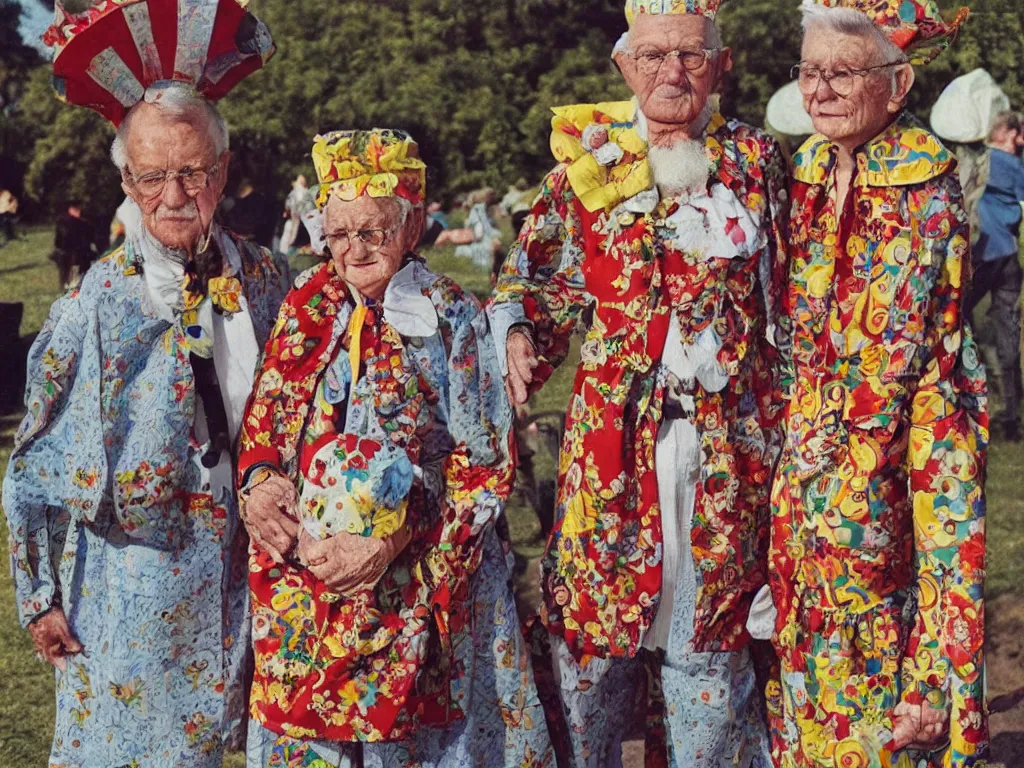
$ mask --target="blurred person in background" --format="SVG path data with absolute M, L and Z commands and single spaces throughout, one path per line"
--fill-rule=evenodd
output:
M 490 269 L 497 254 L 502 252 L 501 233 L 491 217 L 490 209 L 496 202 L 496 194 L 492 188 L 484 188 L 470 195 L 466 202 L 469 212 L 463 230 L 469 232 L 472 238 L 470 242 L 455 246 L 455 256 L 468 259 L 478 268 Z M 447 231 L 451 237 L 455 237 L 455 230 Z
M 980 235 L 972 250 L 973 279 L 963 305 L 968 318 L 986 293 L 991 296 L 989 315 L 1000 367 L 999 388 L 1003 411 L 992 420 L 1006 440 L 1019 443 L 1022 438 L 1021 422 L 1022 384 L 1021 357 L 1021 306 L 1022 272 L 1019 241 L 1024 200 L 1024 165 L 1020 156 L 1024 145 L 1024 126 L 1020 115 L 1006 111 L 996 117 L 987 143 L 988 157 L 986 182 L 977 204 Z
M 78 285 L 91 265 L 99 255 L 94 225 L 82 215 L 81 202 L 71 201 L 64 212 L 58 218 L 55 226 L 53 259 L 57 266 L 59 274 L 59 283 L 62 291 Z
M 270 248 L 278 220 L 272 215 L 270 203 L 265 195 L 257 190 L 250 179 L 244 178 L 240 183 L 234 196 L 226 200 L 223 209 L 223 216 L 226 226 L 241 237 L 251 240 L 264 248 Z
M 501 200 L 499 204 L 499 209 L 502 215 L 507 216 L 511 216 L 516 205 L 526 194 L 529 190 L 529 185 L 525 177 L 520 177 L 507 191 L 505 195 Z
M 281 253 L 288 254 L 302 231 L 301 217 L 315 205 L 304 174 L 298 174 L 286 199 L 282 217 L 286 221 L 280 238 L 279 249 Z
M 17 197 L 8 189 L 2 189 L 0 192 L 0 228 L 5 238 L 4 243 L 0 244 L 0 247 L 13 240 L 17 237 L 15 230 L 15 224 L 17 220 L 18 205 L 19 205 Z

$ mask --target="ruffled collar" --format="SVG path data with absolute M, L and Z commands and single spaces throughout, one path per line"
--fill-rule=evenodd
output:
M 952 155 L 933 134 L 921 126 L 913 116 L 904 112 L 880 134 L 857 150 L 856 155 L 858 178 L 863 185 L 874 187 L 903 186 L 923 183 L 950 170 L 955 162 Z M 823 186 L 833 171 L 838 154 L 838 146 L 822 134 L 815 134 L 806 141 L 794 156 L 793 176 L 798 182 Z
M 363 296 L 355 287 L 339 278 L 332 260 L 325 264 L 329 281 L 337 281 L 349 295 L 356 307 L 380 308 L 384 320 L 402 336 L 427 338 L 435 334 L 439 327 L 437 311 L 429 297 L 424 293 L 424 289 L 436 281 L 437 276 L 429 270 L 418 255 L 408 254 L 403 265 L 390 280 L 383 297 L 379 302 Z
M 646 123 L 634 99 L 629 101 L 562 106 L 553 109 L 551 148 L 557 161 L 566 164 L 568 182 L 586 210 L 611 212 L 620 206 L 633 213 L 648 213 L 656 207 L 658 200 L 653 173 L 649 163 Z M 712 137 L 726 122 L 722 115 L 714 112 L 703 129 L 712 171 L 721 154 L 721 147 Z

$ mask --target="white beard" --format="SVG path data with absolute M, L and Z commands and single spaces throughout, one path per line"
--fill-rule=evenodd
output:
M 680 140 L 670 147 L 657 147 L 649 144 L 648 157 L 657 188 L 663 198 L 672 197 L 684 202 L 692 196 L 705 193 L 709 172 L 709 165 L 702 138 Z M 717 94 L 711 94 L 702 111 L 691 127 L 691 132 L 702 133 L 717 109 L 719 100 Z M 644 139 L 648 139 L 647 119 L 638 107 L 637 120 L 640 133 Z
M 680 141 L 670 147 L 649 147 L 648 157 L 655 181 L 663 198 L 675 197 L 685 200 L 694 195 L 705 193 L 710 170 L 704 142 L 690 139 Z

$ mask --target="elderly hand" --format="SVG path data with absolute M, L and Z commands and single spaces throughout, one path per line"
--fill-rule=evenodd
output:
M 295 545 L 298 534 L 297 510 L 298 494 L 293 484 L 287 478 L 274 474 L 241 493 L 241 517 L 249 534 L 279 565 Z
M 896 749 L 908 748 L 929 751 L 939 748 L 947 738 L 950 713 L 946 708 L 935 708 L 926 701 L 920 704 L 911 704 L 904 701 L 898 704 L 894 711 L 893 741 Z
M 515 406 L 525 404 L 528 398 L 528 385 L 533 381 L 533 371 L 538 365 L 535 348 L 529 330 L 522 326 L 511 328 L 506 341 L 506 347 L 508 374 L 506 382 L 509 398 Z
M 332 590 L 343 594 L 374 587 L 394 560 L 411 540 L 412 534 L 408 528 L 402 527 L 390 536 L 383 539 L 340 533 L 323 540 L 314 539 L 303 528 L 300 532 L 297 552 L 300 560 L 314 576 Z
M 38 654 L 47 663 L 66 672 L 67 656 L 81 653 L 84 649 L 71 630 L 65 614 L 61 608 L 54 607 L 29 624 L 28 629 Z

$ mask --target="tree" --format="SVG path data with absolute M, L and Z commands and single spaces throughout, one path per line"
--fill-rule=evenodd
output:
M 0 0 L 0 109 L 6 112 L 17 99 L 20 89 L 30 70 L 40 64 L 40 58 L 36 50 L 24 44 L 20 35 L 19 28 L 22 12 L 20 4 L 11 0 Z
M 802 36 L 798 3 L 779 0 L 744 0 L 724 4 L 718 20 L 723 43 L 732 48 L 734 65 L 724 93 L 724 110 L 756 126 L 763 125 L 767 103 L 775 91 L 790 81 L 790 69 L 800 60 L 800 41 Z
M 1003 89 L 1016 109 L 1024 108 L 1024 74 L 1021 69 L 1024 58 L 1024 24 L 1022 20 L 1020 0 L 975 0 L 970 3 L 972 11 L 959 36 L 950 49 L 929 66 L 918 70 L 918 79 L 912 92 L 911 106 L 921 117 L 926 117 L 942 90 L 953 78 L 970 72 L 977 68 L 984 68 Z M 948 1 L 941 4 L 950 10 L 962 4 Z
M 19 160 L 24 166 L 24 192 L 44 211 L 53 214 L 65 207 L 69 201 L 79 200 L 90 217 L 98 221 L 108 221 L 124 196 L 120 188 L 120 177 L 109 158 L 109 149 L 113 136 L 113 128 L 99 116 L 88 110 L 64 106 L 54 96 L 48 66 L 39 66 L 31 73 L 15 111 L 10 117 L 0 119 L 0 127 L 7 121 L 7 132 L 17 136 L 21 147 Z
M 608 57 L 625 26 L 622 0 L 493 0 L 477 4 L 458 0 L 253 0 L 252 8 L 272 30 L 279 52 L 266 68 L 241 84 L 219 105 L 232 129 L 232 180 L 250 177 L 260 188 L 284 194 L 296 172 L 312 173 L 308 153 L 316 133 L 339 128 L 400 127 L 417 137 L 429 169 L 430 196 L 446 198 L 482 185 L 501 186 L 522 175 L 535 180 L 553 164 L 548 147 L 551 107 L 561 104 L 629 98 L 629 93 Z M 72 193 L 106 209 L 121 197 L 115 174 L 106 157 L 111 131 L 97 116 L 57 104 L 49 94 L 47 67 L 35 65 L 19 81 L 22 95 L 12 113 L 0 118 L 0 149 L 26 172 L 29 192 L 49 207 Z M 724 111 L 760 126 L 769 97 L 789 80 L 789 69 L 799 60 L 800 18 L 797 0 L 729 0 L 719 16 L 722 38 L 733 50 L 734 67 L 724 91 Z M 954 47 L 931 66 L 920 69 L 910 106 L 924 118 L 944 84 L 980 65 L 989 70 L 1019 108 L 1024 100 L 1024 38 L 1017 0 L 973 0 L 974 13 Z M 0 43 L 16 40 L 17 7 L 9 0 L 0 0 Z M 26 48 L 18 42 L 0 49 L 0 63 Z M 951 12 L 960 0 L 942 0 Z

